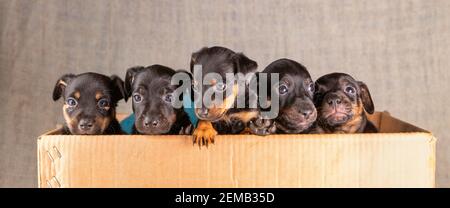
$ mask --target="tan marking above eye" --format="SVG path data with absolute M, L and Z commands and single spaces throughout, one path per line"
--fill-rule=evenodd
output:
M 74 93 L 74 97 L 77 99 L 79 99 L 81 95 L 79 91 L 77 91 Z
M 67 87 L 67 83 L 62 80 L 59 80 L 58 84 L 63 85 Z
M 95 98 L 97 99 L 95 100 L 99 100 L 101 97 L 102 99 L 103 93 L 100 92 L 96 92 Z

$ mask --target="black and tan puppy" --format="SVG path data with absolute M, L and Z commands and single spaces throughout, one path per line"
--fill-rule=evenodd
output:
M 193 142 L 202 145 L 207 145 L 214 142 L 214 138 L 217 133 L 226 134 L 240 133 L 245 130 L 247 124 L 250 119 L 257 115 L 257 111 L 248 109 L 247 101 L 245 106 L 237 106 L 237 97 L 248 99 L 245 90 L 240 90 L 238 80 L 234 79 L 227 79 L 227 75 L 235 75 L 239 74 L 244 75 L 256 71 L 257 63 L 241 53 L 237 53 L 227 48 L 217 47 L 203 48 L 197 52 L 192 54 L 190 66 L 192 74 L 194 73 L 193 87 L 197 94 L 200 94 L 204 99 L 206 91 L 218 93 L 212 96 L 215 98 L 224 100 L 219 104 L 213 104 L 209 105 L 202 103 L 202 107 L 196 106 L 195 113 L 199 120 L 198 126 L 193 133 Z M 200 84 L 196 78 L 194 66 L 201 66 L 202 72 L 200 79 L 205 80 L 207 83 Z M 221 80 L 214 79 L 206 80 L 205 77 L 209 74 L 218 74 Z
M 374 106 L 368 87 L 363 82 L 357 81 L 348 74 L 340 73 L 333 73 L 321 77 L 316 82 L 316 92 L 314 100 L 319 114 L 315 133 L 373 133 L 378 132 L 376 128 L 371 122 L 367 120 L 366 112 L 370 114 L 374 114 Z
M 132 106 L 135 117 L 135 124 L 133 129 L 134 133 L 145 134 L 181 134 L 190 133 L 189 130 L 191 128 L 189 119 L 183 108 L 175 108 L 172 104 L 174 97 L 174 92 L 180 85 L 171 85 L 171 78 L 178 72 L 168 67 L 160 65 L 151 65 L 153 66 L 144 67 L 140 66 L 131 68 L 127 70 L 125 82 L 125 87 L 126 97 L 132 97 Z M 188 72 L 179 72 L 183 74 Z
M 280 59 L 268 65 L 262 72 L 267 74 L 267 88 L 268 102 L 273 103 L 274 101 L 271 95 L 271 91 L 277 93 L 279 103 L 278 108 L 278 116 L 274 119 L 265 119 L 259 118 L 250 122 L 250 128 L 253 133 L 259 135 L 268 135 L 274 133 L 285 133 L 290 134 L 307 133 L 317 118 L 317 113 L 313 101 L 315 86 L 308 71 L 304 66 L 297 62 L 289 59 Z M 278 74 L 279 82 L 273 84 L 271 79 L 274 74 Z M 275 107 L 272 103 L 271 108 Z M 262 81 L 260 77 L 258 82 Z
M 63 129 L 63 134 L 86 135 L 109 134 L 122 134 L 121 128 L 116 118 L 115 108 L 118 101 L 124 98 L 123 81 L 119 78 L 115 76 L 109 77 L 95 73 L 84 73 L 79 75 L 67 74 L 61 77 L 56 84 L 53 93 L 53 100 L 56 101 L 62 96 L 64 100 L 63 111 L 65 122 Z

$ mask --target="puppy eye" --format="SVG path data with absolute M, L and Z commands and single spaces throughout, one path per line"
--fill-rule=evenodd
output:
M 354 95 L 356 93 L 356 89 L 353 87 L 349 86 L 345 88 L 345 91 L 346 93 Z
M 171 94 L 166 94 L 164 97 L 164 101 L 170 103 L 172 102 L 173 95 Z
M 137 93 L 133 95 L 133 101 L 136 103 L 140 103 L 142 100 L 142 96 L 139 94 Z
M 104 108 L 109 106 L 109 101 L 106 99 L 102 99 L 98 101 L 98 105 L 100 108 Z
M 68 98 L 66 102 L 68 106 L 69 105 L 70 107 L 74 107 L 77 106 L 78 103 L 77 102 L 75 99 L 70 97 L 71 98 Z
M 282 94 L 282 95 L 287 93 L 288 92 L 288 88 L 285 84 L 281 84 L 279 87 L 279 93 Z
M 312 93 L 316 92 L 315 91 L 315 84 L 314 83 L 310 83 L 310 85 L 308 87 L 308 91 Z
M 221 83 L 217 83 L 215 86 L 216 91 L 223 92 L 221 91 L 225 91 L 226 87 L 226 84 Z

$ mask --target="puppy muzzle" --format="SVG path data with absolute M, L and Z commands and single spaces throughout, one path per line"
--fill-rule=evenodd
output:
M 195 112 L 196 116 L 201 120 L 204 120 L 214 122 L 220 120 L 226 112 L 226 110 L 221 109 L 217 109 L 199 108 L 201 109 L 196 109 Z
M 139 118 L 135 126 L 137 131 L 140 133 L 145 134 L 165 134 L 169 132 L 172 125 L 167 119 L 161 116 L 145 116 Z
M 312 102 L 312 101 L 303 100 L 299 100 L 289 107 L 281 111 L 278 120 L 277 118 L 277 122 L 281 127 L 281 129 L 289 130 L 289 132 L 297 132 L 295 133 L 301 132 L 307 129 L 312 126 L 312 124 L 316 121 L 317 117 L 317 112 Z
M 321 115 L 321 120 L 325 121 L 329 126 L 334 126 L 343 125 L 347 122 L 352 119 L 354 115 L 351 101 L 346 97 L 337 93 L 329 93 L 324 99 L 322 104 Z
M 92 118 L 79 118 L 78 121 L 76 128 L 73 128 L 72 126 L 72 132 L 73 134 L 82 135 L 91 135 L 102 134 L 104 130 L 103 130 L 98 122 L 96 122 L 96 119 Z

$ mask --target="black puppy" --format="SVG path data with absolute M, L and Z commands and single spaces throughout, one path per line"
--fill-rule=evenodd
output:
M 363 82 L 357 81 L 348 74 L 340 73 L 333 73 L 321 77 L 316 82 L 315 104 L 319 115 L 317 124 L 318 125 L 314 132 L 317 133 L 374 133 L 378 131 L 372 123 L 368 121 L 365 112 L 372 114 L 374 113 L 374 106 L 368 87 Z
M 133 102 L 132 106 L 135 117 L 134 133 L 147 134 L 183 134 L 190 133 L 191 124 L 187 115 L 182 107 L 176 109 L 172 104 L 174 97 L 174 92 L 180 85 L 171 85 L 171 79 L 177 72 L 169 67 L 158 65 L 151 65 L 153 66 L 144 67 L 140 66 L 131 68 L 127 70 L 125 82 L 125 89 L 127 98 L 131 96 Z M 187 80 L 189 88 L 191 85 L 189 80 Z M 179 72 L 183 74 L 188 72 Z
M 191 70 L 194 74 L 193 89 L 204 98 L 206 91 L 217 93 L 211 97 L 224 100 L 221 104 L 216 104 L 206 105 L 203 102 L 202 107 L 196 107 L 195 112 L 200 121 L 193 134 L 194 143 L 198 142 L 199 145 L 208 145 L 208 143 L 214 143 L 214 138 L 217 133 L 224 134 L 240 133 L 246 129 L 246 125 L 248 121 L 257 115 L 257 111 L 248 109 L 248 102 L 245 101 L 246 106 L 237 106 L 238 96 L 243 99 L 249 99 L 246 95 L 246 90 L 241 90 L 237 79 L 227 79 L 227 74 L 235 76 L 239 74 L 243 76 L 256 71 L 257 63 L 241 53 L 237 53 L 227 48 L 215 46 L 217 47 L 203 48 L 197 52 L 192 54 L 190 66 Z M 194 69 L 195 65 L 200 65 L 202 68 L 201 80 L 205 79 L 206 83 L 201 84 L 194 78 L 196 77 Z M 214 79 L 206 80 L 205 76 L 212 73 L 219 75 L 221 80 Z
M 62 96 L 65 102 L 63 106 L 63 111 L 65 122 L 63 129 L 63 134 L 87 135 L 104 134 L 121 134 L 122 132 L 119 124 L 116 118 L 115 108 L 118 101 L 124 98 L 123 81 L 116 76 L 109 77 L 95 73 L 84 73 L 79 75 L 67 74 L 61 77 L 57 82 L 54 88 L 53 95 L 53 100 L 56 101 Z
M 274 91 L 279 96 L 279 105 L 278 114 L 275 119 L 264 119 L 260 117 L 250 122 L 250 128 L 253 133 L 259 135 L 267 135 L 273 133 L 287 133 L 291 134 L 302 133 L 307 133 L 317 118 L 317 112 L 313 102 L 313 98 L 315 87 L 310 75 L 306 68 L 299 63 L 288 59 L 280 59 L 268 65 L 261 73 L 267 73 L 267 84 L 268 88 L 267 90 L 268 100 L 269 104 L 274 102 L 271 97 L 271 91 Z M 278 73 L 279 79 L 279 83 L 271 83 L 271 77 Z M 261 76 L 257 82 L 261 82 Z M 269 108 L 275 107 L 272 104 Z

